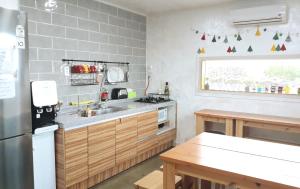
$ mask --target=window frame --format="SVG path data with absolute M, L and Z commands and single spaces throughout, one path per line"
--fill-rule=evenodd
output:
M 294 102 L 299 103 L 300 101 L 300 95 L 294 94 L 283 94 L 261 93 L 256 93 L 236 91 L 209 90 L 202 89 L 201 86 L 203 77 L 202 74 L 202 67 L 203 61 L 214 60 L 256 60 L 261 59 L 259 60 L 267 59 L 265 60 L 272 59 L 300 59 L 300 54 L 298 55 L 274 55 L 262 56 L 258 55 L 254 56 L 231 56 L 209 57 L 199 57 L 197 61 L 196 76 L 196 96 L 208 97 L 215 98 L 223 98 L 250 100 L 266 101 L 289 102 Z

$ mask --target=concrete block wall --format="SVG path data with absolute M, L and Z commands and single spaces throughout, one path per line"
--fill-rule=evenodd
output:
M 58 0 L 58 7 L 55 11 L 51 13 L 44 10 L 44 4 L 45 0 L 20 0 L 20 9 L 28 13 L 29 46 L 30 80 L 55 80 L 58 85 L 58 91 L 59 99 L 63 101 L 65 105 L 72 101 L 77 101 L 78 95 L 81 100 L 97 99 L 99 86 L 79 86 L 81 87 L 70 86 L 69 78 L 64 76 L 64 69 L 66 65 L 61 60 L 62 58 L 77 59 L 130 62 L 130 69 L 129 82 L 111 86 L 105 86 L 109 89 L 116 87 L 129 87 L 135 89 L 140 97 L 142 96 L 145 87 L 146 73 L 146 17 L 141 15 L 102 3 L 91 0 Z

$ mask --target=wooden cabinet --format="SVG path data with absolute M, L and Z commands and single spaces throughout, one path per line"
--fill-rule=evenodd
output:
M 56 171 L 57 189 L 86 189 L 95 185 L 141 162 L 170 147 L 176 136 L 176 129 L 158 136 L 156 134 L 158 127 L 157 119 L 158 115 L 158 111 L 149 112 L 102 123 L 88 126 L 83 128 L 75 129 L 67 131 L 60 129 L 55 133 L 56 151 Z
M 89 177 L 91 177 L 100 173 L 115 166 L 115 149 L 116 141 L 115 137 L 116 131 L 116 121 L 109 121 L 111 122 L 101 123 L 103 124 L 93 125 L 88 127 L 88 159 Z
M 58 189 L 63 188 L 67 188 L 77 184 L 85 183 L 88 177 L 88 168 L 87 164 L 88 160 L 87 141 L 87 128 L 79 128 L 81 129 L 76 129 L 69 131 L 64 132 L 63 128 L 59 130 L 56 135 L 56 156 L 57 178 L 57 185 Z
M 66 180 L 67 186 L 70 186 L 79 182 L 84 181 L 88 178 L 87 173 L 88 173 L 87 160 L 88 155 L 87 152 L 87 128 L 81 128 L 83 129 L 78 129 L 66 132 L 65 135 L 65 142 L 66 150 L 65 148 L 66 168 Z
M 137 120 L 138 120 L 137 116 L 131 116 L 133 117 L 123 118 L 119 120 L 116 126 L 116 162 L 117 164 L 125 161 L 135 157 L 137 153 Z
M 145 153 L 149 152 L 158 147 L 158 139 L 156 135 L 156 133 L 158 129 L 158 113 L 157 111 L 153 111 L 151 112 L 144 113 L 138 115 L 138 136 L 137 155 L 139 156 Z M 147 156 L 140 159 L 143 160 L 149 157 Z M 155 154 L 155 152 L 151 152 L 151 156 Z
M 138 140 L 142 140 L 147 138 L 152 136 L 157 134 L 156 133 L 158 129 L 158 112 L 156 111 L 151 111 L 153 112 L 149 112 L 138 115 Z

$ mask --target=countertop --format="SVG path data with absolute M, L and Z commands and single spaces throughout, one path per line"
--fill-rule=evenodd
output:
M 110 105 L 118 107 L 126 108 L 126 110 L 110 113 L 105 114 L 91 117 L 82 117 L 75 113 L 66 112 L 64 113 L 60 113 L 57 117 L 55 121 L 59 123 L 59 127 L 65 129 L 66 131 L 69 130 L 76 129 L 84 127 L 95 124 L 97 124 L 120 118 L 151 111 L 157 110 L 158 108 L 172 106 L 176 105 L 176 101 L 171 101 L 162 103 L 154 104 L 136 102 L 130 101 L 132 102 L 124 102 L 116 104 L 110 104 Z

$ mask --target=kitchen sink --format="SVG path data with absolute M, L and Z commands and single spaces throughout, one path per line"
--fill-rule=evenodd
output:
M 97 108 L 92 110 L 93 113 L 97 115 L 112 113 L 122 111 L 127 110 L 127 108 L 119 107 L 111 106 L 109 106 L 105 108 Z

